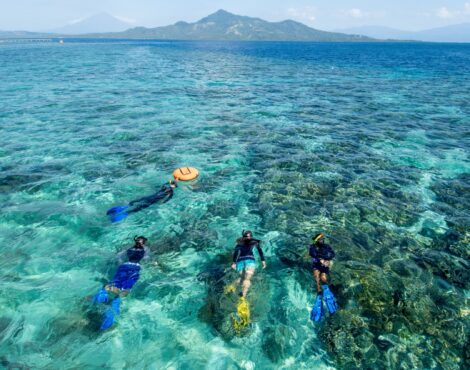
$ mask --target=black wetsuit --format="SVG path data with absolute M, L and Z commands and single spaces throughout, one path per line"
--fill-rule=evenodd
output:
M 313 270 L 317 270 L 323 273 L 329 274 L 329 267 L 322 265 L 320 261 L 321 259 L 330 261 L 335 257 L 335 253 L 329 245 L 325 244 L 320 244 L 318 248 L 313 244 L 309 246 L 309 254 L 312 258 L 312 266 Z
M 246 260 L 255 260 L 253 252 L 253 248 L 256 247 L 261 260 L 261 261 L 265 261 L 264 254 L 260 246 L 261 240 L 251 239 L 246 241 L 240 240 L 238 241 L 233 254 L 233 262 L 235 263 Z
M 126 252 L 129 262 L 138 263 L 144 258 L 145 254 L 146 251 L 145 251 L 144 247 L 132 246 L 134 247 L 129 248 Z
M 129 204 L 132 208 L 126 212 L 130 213 L 133 212 L 137 212 L 150 206 L 155 203 L 160 201 L 164 203 L 168 202 L 173 196 L 173 189 L 170 184 L 164 184 L 157 193 L 135 200 L 131 201 Z

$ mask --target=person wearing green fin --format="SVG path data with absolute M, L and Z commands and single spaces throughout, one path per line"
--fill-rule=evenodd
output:
M 325 243 L 325 235 L 322 233 L 318 233 L 312 239 L 313 243 L 309 247 L 309 254 L 312 259 L 312 265 L 313 275 L 316 283 L 317 293 L 316 299 L 310 315 L 311 321 L 320 322 L 324 315 L 323 306 L 323 302 L 324 300 L 330 314 L 333 314 L 339 309 L 334 295 L 329 288 L 328 283 L 328 275 L 332 266 L 335 253 L 329 245 Z

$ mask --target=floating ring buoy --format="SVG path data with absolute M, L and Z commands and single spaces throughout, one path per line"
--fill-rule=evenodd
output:
M 188 181 L 196 179 L 199 175 L 199 171 L 195 168 L 189 167 L 182 167 L 174 170 L 173 175 L 173 177 L 177 180 L 184 181 Z

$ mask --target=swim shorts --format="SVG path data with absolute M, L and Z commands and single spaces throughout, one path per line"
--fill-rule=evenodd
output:
M 134 285 L 140 278 L 140 272 L 141 266 L 137 263 L 127 262 L 120 265 L 113 279 L 113 286 L 120 289 L 127 290 L 131 289 Z
M 256 263 L 254 260 L 248 259 L 247 260 L 243 260 L 236 263 L 236 268 L 238 272 L 242 272 L 243 270 L 248 268 L 253 269 L 257 268 L 256 267 Z

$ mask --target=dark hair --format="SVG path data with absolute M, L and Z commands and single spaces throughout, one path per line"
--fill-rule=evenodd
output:
M 135 243 L 136 242 L 140 240 L 143 242 L 144 245 L 146 243 L 148 239 L 146 237 L 142 236 L 135 236 L 134 239 Z
M 250 234 L 252 237 L 253 235 L 252 231 L 248 230 L 243 230 L 242 233 L 242 237 L 246 237 Z

